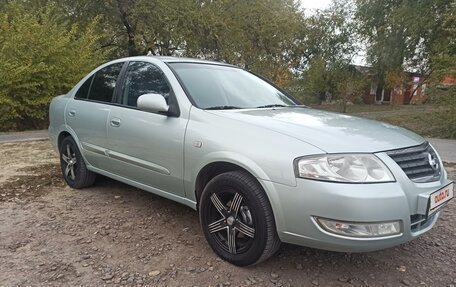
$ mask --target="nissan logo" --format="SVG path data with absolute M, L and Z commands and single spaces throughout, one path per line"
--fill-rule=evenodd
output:
M 428 153 L 427 156 L 428 154 L 428 160 L 429 164 L 435 172 L 438 169 L 439 165 L 437 161 L 432 154 Z

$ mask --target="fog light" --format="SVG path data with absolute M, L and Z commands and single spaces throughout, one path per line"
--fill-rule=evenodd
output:
M 345 236 L 354 237 L 382 237 L 400 234 L 401 232 L 400 221 L 369 223 L 349 222 L 337 221 L 321 218 L 316 218 L 319 225 L 325 230 L 332 233 Z

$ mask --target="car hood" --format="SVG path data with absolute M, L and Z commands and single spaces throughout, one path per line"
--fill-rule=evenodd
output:
M 421 144 L 425 141 L 422 137 L 405 129 L 385 123 L 352 116 L 302 107 L 294 107 L 292 108 L 256 109 L 242 110 L 221 110 L 207 111 L 221 116 L 271 130 L 298 139 L 314 146 L 328 153 L 359 152 L 366 152 L 370 153 L 402 148 Z

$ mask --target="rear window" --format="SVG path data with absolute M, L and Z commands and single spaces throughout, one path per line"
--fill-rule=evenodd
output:
M 124 63 L 117 63 L 106 67 L 98 71 L 95 75 L 90 89 L 89 98 L 91 100 L 102 102 L 111 102 L 116 85 L 117 79 Z
M 86 99 L 88 95 L 91 83 L 92 83 L 93 76 L 92 76 L 86 80 L 80 87 L 76 94 L 75 93 L 75 98 L 78 99 Z

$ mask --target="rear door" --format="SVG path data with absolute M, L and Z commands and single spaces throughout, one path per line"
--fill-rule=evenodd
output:
M 84 82 L 76 93 L 74 98 L 69 101 L 66 110 L 66 123 L 76 134 L 84 155 L 88 163 L 98 168 L 105 169 L 107 165 L 105 150 L 107 146 L 107 122 L 109 114 L 111 110 L 113 97 L 117 85 L 117 81 L 124 63 L 116 63 L 102 68 Z
M 180 196 L 184 196 L 183 181 L 183 152 L 184 136 L 187 120 L 177 116 L 168 116 L 164 114 L 140 111 L 137 107 L 137 100 L 139 96 L 149 93 L 155 93 L 160 94 L 167 100 L 168 104 L 177 105 L 173 92 L 165 76 L 159 68 L 151 63 L 147 62 L 134 61 L 129 63 L 124 76 L 123 85 L 120 91 L 121 96 L 118 102 L 118 106 L 113 106 L 108 121 L 108 154 L 114 161 L 110 168 L 113 173 L 160 190 Z M 175 110 L 178 106 L 174 106 Z

